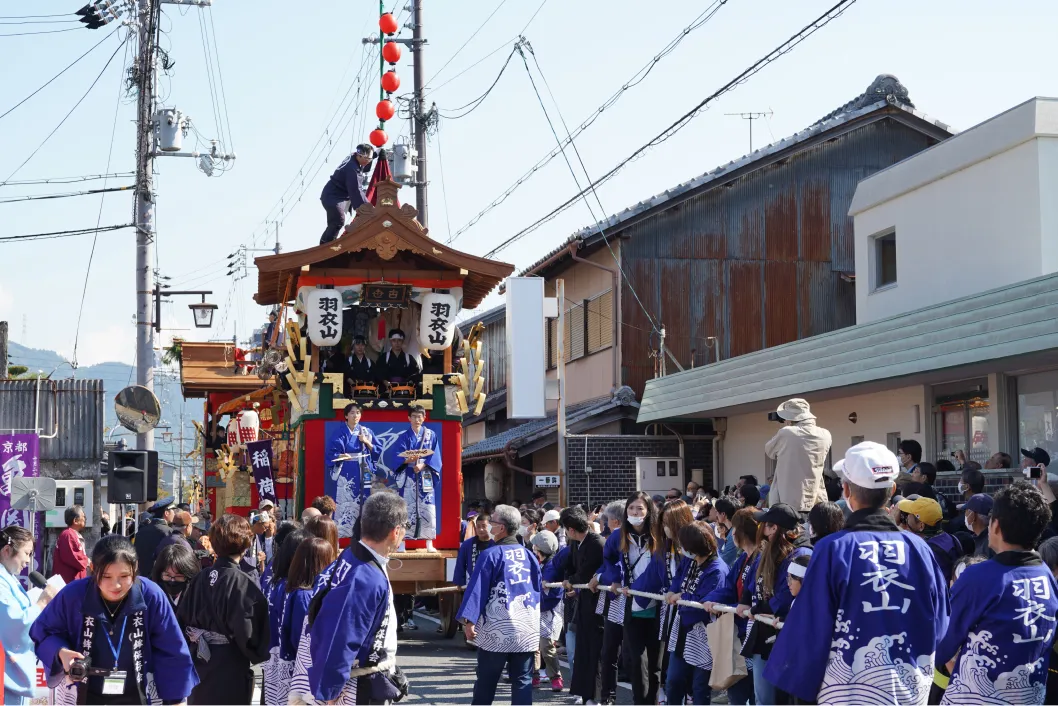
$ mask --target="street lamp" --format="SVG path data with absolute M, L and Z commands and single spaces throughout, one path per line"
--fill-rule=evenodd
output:
M 202 302 L 198 303 L 189 304 L 189 308 L 193 311 L 195 326 L 198 328 L 211 328 L 215 310 L 217 310 L 217 305 L 205 302 L 205 293 L 202 296 Z

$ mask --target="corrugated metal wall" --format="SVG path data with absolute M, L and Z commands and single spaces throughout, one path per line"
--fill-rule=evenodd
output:
M 692 348 L 698 365 L 715 360 L 715 351 L 706 349 L 706 337 L 719 337 L 720 357 L 724 359 L 855 324 L 855 285 L 841 280 L 840 273 L 854 271 L 853 220 L 847 214 L 858 181 L 936 143 L 935 139 L 886 118 L 806 149 L 785 160 L 708 191 L 624 229 L 621 250 L 626 275 L 648 311 L 666 326 L 666 345 L 684 367 L 690 364 Z M 650 326 L 626 280 L 622 297 L 624 382 L 641 395 L 646 380 L 652 377 Z
M 42 460 L 98 460 L 102 458 L 105 399 L 103 381 L 99 380 L 40 380 L 39 423 L 43 437 L 59 432 L 53 439 L 41 438 L 40 445 Z M 34 428 L 38 384 L 37 380 L 0 380 L 0 433 L 8 433 L 13 430 L 30 433 Z

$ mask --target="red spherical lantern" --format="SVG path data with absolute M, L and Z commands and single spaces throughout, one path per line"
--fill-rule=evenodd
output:
M 374 129 L 369 135 L 369 140 L 371 144 L 377 148 L 382 148 L 388 141 L 388 135 L 383 129 Z
M 382 32 L 386 34 L 395 34 L 398 30 L 398 22 L 392 13 L 385 13 L 380 16 L 379 22 L 379 26 Z
M 393 103 L 389 99 L 384 99 L 377 104 L 376 109 L 376 115 L 380 120 L 385 121 L 392 119 L 395 113 L 395 108 Z
M 382 50 L 382 56 L 389 63 L 394 64 L 398 62 L 401 56 L 401 50 L 400 45 L 393 41 L 389 41 L 384 44 Z
M 387 71 L 381 78 L 381 85 L 384 91 L 391 93 L 395 92 L 399 89 L 400 83 L 399 77 L 395 71 Z

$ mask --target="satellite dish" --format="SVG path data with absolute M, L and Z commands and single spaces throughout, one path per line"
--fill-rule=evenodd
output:
M 34 477 L 20 476 L 12 480 L 11 487 L 11 508 L 19 510 L 34 512 L 47 512 L 55 509 L 55 503 L 56 483 L 55 479 L 47 477 Z
M 146 387 L 133 385 L 123 389 L 115 396 L 115 411 L 120 424 L 125 428 L 138 434 L 146 433 L 157 427 L 161 418 L 161 406 L 156 396 Z

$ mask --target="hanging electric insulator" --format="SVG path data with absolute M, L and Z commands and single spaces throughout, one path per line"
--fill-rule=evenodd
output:
M 391 64 L 395 64 L 400 60 L 401 54 L 401 50 L 400 45 L 393 41 L 389 41 L 384 44 L 382 50 L 382 55 L 385 60 Z
M 395 114 L 395 106 L 390 100 L 384 99 L 377 104 L 376 109 L 376 115 L 380 120 L 385 121 L 392 119 Z
M 391 70 L 383 74 L 381 81 L 381 85 L 384 91 L 391 93 L 395 92 L 399 89 L 400 83 L 400 79 L 396 72 Z
M 386 34 L 395 34 L 398 30 L 398 22 L 392 13 L 385 13 L 380 16 L 379 22 L 379 26 L 382 32 Z
M 388 141 L 388 135 L 383 129 L 374 129 L 369 135 L 369 140 L 371 144 L 377 148 L 382 148 Z

